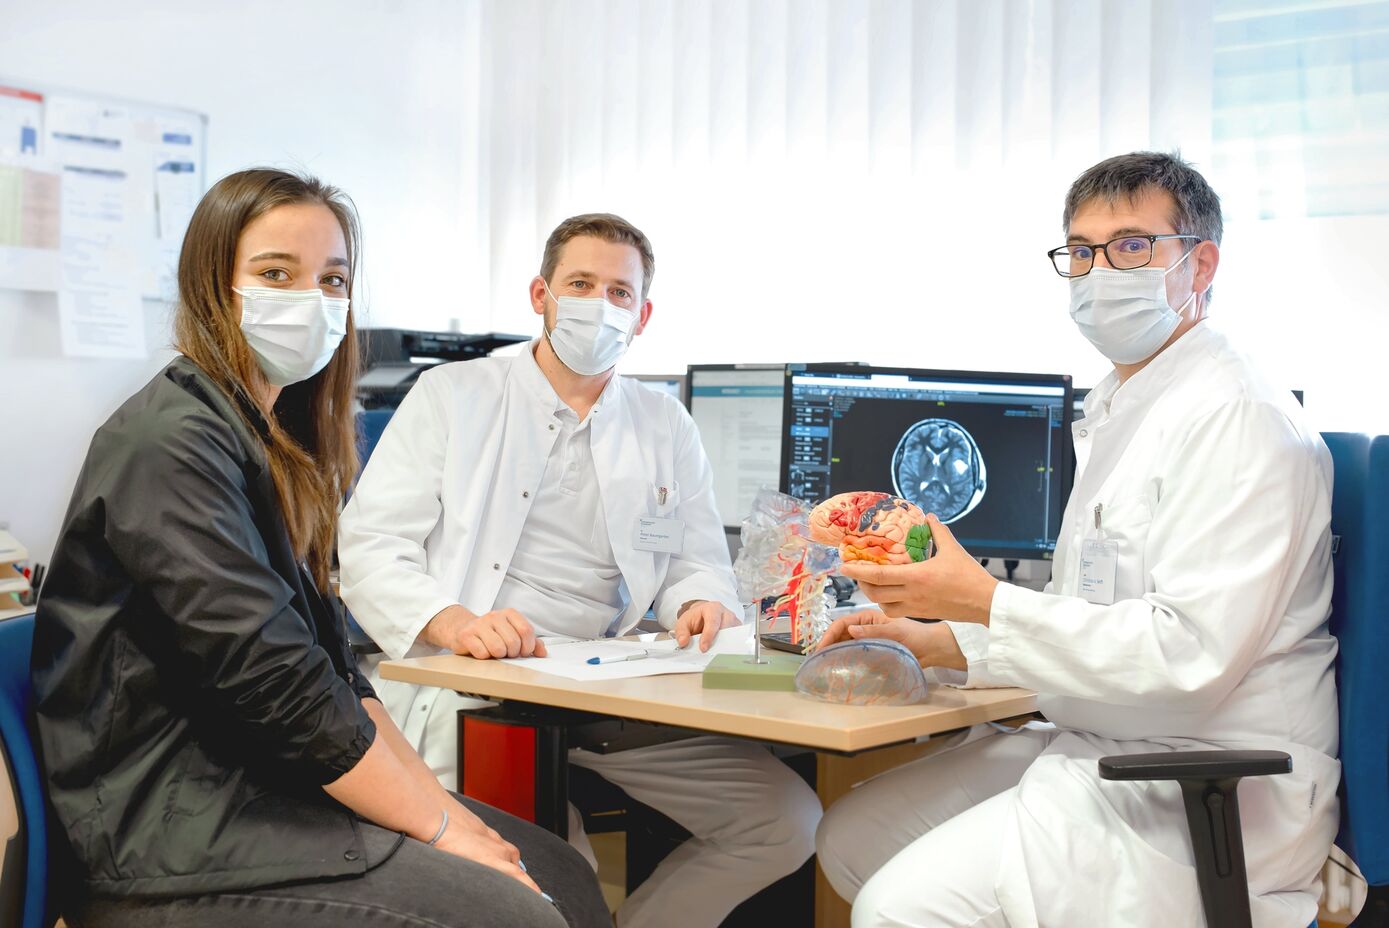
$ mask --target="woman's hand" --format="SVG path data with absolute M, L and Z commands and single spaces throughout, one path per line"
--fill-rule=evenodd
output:
M 890 617 L 910 617 L 970 622 L 988 625 L 993 595 L 999 581 L 988 573 L 955 539 L 951 531 L 933 514 L 927 516 L 937 554 L 922 562 L 904 565 L 877 565 L 859 561 L 845 564 L 839 571 L 842 575 L 858 581 L 861 590 Z
M 537 893 L 542 891 L 521 867 L 519 851 L 459 803 L 449 810 L 449 821 L 443 836 L 433 846 L 458 857 L 479 863 L 512 877 Z M 423 839 L 427 842 L 433 835 Z

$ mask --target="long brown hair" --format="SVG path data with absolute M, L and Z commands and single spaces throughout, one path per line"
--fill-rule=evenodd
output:
M 326 591 L 339 504 L 358 470 L 352 403 L 359 362 L 353 314 L 349 309 L 344 338 L 326 368 L 306 381 L 283 388 L 273 410 L 264 410 L 267 427 L 258 428 L 245 406 L 258 394 L 254 388 L 265 380 L 241 331 L 232 292 L 237 246 L 244 227 L 276 206 L 317 202 L 331 211 L 340 222 L 348 252 L 347 291 L 350 298 L 357 268 L 360 234 L 355 208 L 345 193 L 314 178 L 273 169 L 250 169 L 223 177 L 203 197 L 189 221 L 178 264 L 178 298 L 174 324 L 176 349 L 197 364 L 227 394 L 253 433 L 260 435 L 295 555 L 306 560 L 318 585 Z

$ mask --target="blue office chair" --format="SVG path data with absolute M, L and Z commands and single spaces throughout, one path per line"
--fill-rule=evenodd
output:
M 357 414 L 358 455 L 364 467 L 381 438 L 388 423 L 394 412 L 393 408 L 363 410 Z
M 1389 664 L 1389 637 L 1382 622 L 1389 607 L 1389 437 L 1327 432 L 1323 437 L 1332 454 L 1335 470 L 1332 520 L 1335 584 L 1330 625 L 1340 644 L 1336 670 L 1340 708 L 1341 830 L 1336 843 L 1355 860 L 1370 887 L 1366 905 L 1354 924 L 1359 928 L 1389 927 L 1389 679 L 1383 671 Z M 1207 926 L 1214 928 L 1243 928 L 1250 925 L 1247 882 L 1236 789 L 1242 777 L 1290 772 L 1292 759 L 1285 753 L 1272 751 L 1211 751 L 1105 757 L 1098 762 L 1102 778 L 1113 780 L 1175 780 L 1181 785 Z
M 15 782 L 21 821 L 20 839 L 24 855 L 24 872 L 19 928 L 51 928 L 54 920 L 48 914 L 48 859 L 46 805 L 42 777 L 34 747 L 34 736 L 30 723 L 32 708 L 29 662 L 32 646 L 34 616 L 28 615 L 0 621 L 0 738 L 9 770 Z
M 359 411 L 356 417 L 358 455 L 362 467 L 364 467 L 381 438 L 394 411 L 393 407 Z M 369 636 L 344 605 L 343 612 L 347 630 L 349 646 L 359 657 L 382 653 L 382 649 Z

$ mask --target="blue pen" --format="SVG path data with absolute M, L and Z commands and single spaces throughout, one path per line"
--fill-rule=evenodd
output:
M 656 651 L 644 650 L 628 655 L 612 657 L 594 657 L 587 659 L 586 663 L 590 665 L 608 664 L 646 659 L 648 658 L 655 659 L 675 657 L 687 653 L 677 647 L 677 650 L 660 650 Z
M 587 659 L 586 663 L 590 665 L 597 665 L 631 661 L 639 660 L 647 658 L 651 656 L 650 651 L 644 650 L 629 655 L 614 657 L 594 657 Z

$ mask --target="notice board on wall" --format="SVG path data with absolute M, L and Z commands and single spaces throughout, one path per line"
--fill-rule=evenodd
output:
M 56 293 L 55 309 L 64 353 L 71 356 L 142 357 L 146 356 L 143 299 L 171 299 L 178 255 L 189 219 L 206 187 L 207 116 L 187 109 L 111 98 L 99 94 L 57 89 L 0 75 L 0 289 Z

